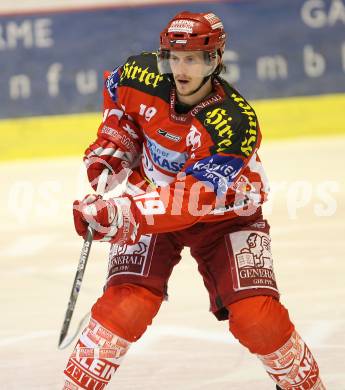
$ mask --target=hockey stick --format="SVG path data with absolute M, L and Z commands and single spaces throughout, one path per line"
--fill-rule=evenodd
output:
M 58 345 L 59 349 L 63 349 L 67 347 L 74 338 L 75 336 L 72 337 L 69 343 L 65 343 L 64 347 L 62 344 L 68 332 L 73 313 L 81 286 L 89 255 L 93 238 L 94 233 L 94 229 L 89 225 L 87 231 L 86 237 L 82 248 L 77 270 L 73 284 L 67 308 L 62 328 L 60 334 L 59 343 Z M 96 193 L 102 196 L 104 194 L 107 181 L 108 173 L 108 169 L 104 169 L 102 173 L 99 178 Z M 82 325 L 83 319 L 79 325 L 77 333 Z

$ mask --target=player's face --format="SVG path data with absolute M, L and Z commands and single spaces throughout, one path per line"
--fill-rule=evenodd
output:
M 171 51 L 169 60 L 170 66 L 175 82 L 178 94 L 181 96 L 188 96 L 199 87 L 204 78 L 209 72 L 211 67 L 206 64 L 205 61 L 203 52 L 199 51 Z

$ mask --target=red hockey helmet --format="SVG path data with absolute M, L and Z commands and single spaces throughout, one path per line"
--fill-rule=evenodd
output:
M 161 74 L 172 74 L 169 63 L 170 51 L 202 51 L 208 67 L 203 76 L 209 76 L 212 74 L 218 74 L 222 68 L 221 58 L 225 47 L 226 35 L 221 21 L 214 13 L 193 13 L 185 11 L 178 14 L 169 22 L 167 26 L 160 35 L 160 49 L 158 55 L 158 68 Z
M 211 52 L 212 51 L 218 51 L 221 56 L 225 47 L 226 35 L 221 21 L 214 13 L 193 13 L 185 11 L 178 14 L 169 22 L 167 26 L 160 35 L 160 50 L 175 50 L 190 51 L 199 50 Z

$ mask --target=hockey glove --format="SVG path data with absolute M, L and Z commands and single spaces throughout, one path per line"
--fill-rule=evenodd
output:
M 123 197 L 106 200 L 102 199 L 100 195 L 87 195 L 82 201 L 76 200 L 73 204 L 73 213 L 75 229 L 79 235 L 85 238 L 89 224 L 95 230 L 93 239 L 97 240 L 120 244 L 129 243 L 135 243 L 139 235 L 138 231 L 139 225 L 136 220 L 138 217 L 138 211 L 134 203 L 129 197 Z
M 129 168 L 133 161 L 131 153 L 127 153 L 119 148 L 115 144 L 108 140 L 98 137 L 94 143 L 93 143 L 87 148 L 83 159 L 87 169 L 87 173 L 89 181 L 93 189 L 96 190 L 99 177 L 102 171 L 106 168 L 108 168 L 109 172 L 106 189 L 107 192 L 126 179 Z
M 105 120 L 99 127 L 97 134 L 98 138 L 85 152 L 84 161 L 86 165 L 88 177 L 91 184 L 94 189 L 97 187 L 98 178 L 104 168 L 108 168 L 109 172 L 109 178 L 106 191 L 113 189 L 118 184 L 125 180 L 128 173 L 128 169 L 133 167 L 138 159 L 142 151 L 142 135 L 137 125 L 133 122 L 119 109 L 115 108 L 109 111 L 108 116 Z

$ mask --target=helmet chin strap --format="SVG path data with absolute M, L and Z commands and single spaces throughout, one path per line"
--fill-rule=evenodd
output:
M 211 75 L 209 75 L 205 77 L 204 78 L 198 87 L 194 90 L 188 94 L 184 96 L 190 96 L 198 92 L 206 83 L 209 79 L 210 79 Z

